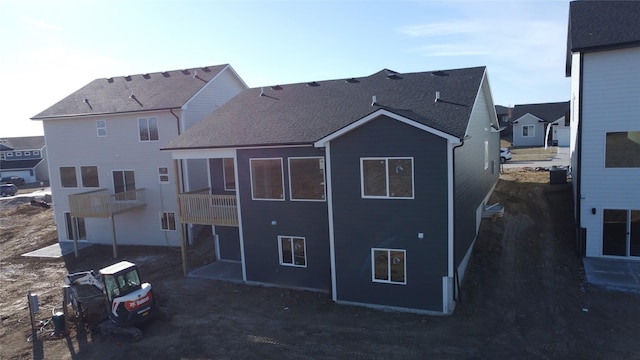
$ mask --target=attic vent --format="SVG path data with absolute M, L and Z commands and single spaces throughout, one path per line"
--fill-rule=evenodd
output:
M 113 83 L 114 82 L 113 78 L 108 78 L 106 79 L 108 83 Z
M 283 87 L 279 85 L 274 85 L 276 86 L 271 86 L 271 89 L 274 90 L 282 90 L 283 88 Z
M 123 78 L 127 81 L 131 81 L 132 77 L 131 79 L 131 76 L 126 76 Z
M 351 79 L 346 79 L 345 82 L 350 83 L 359 83 L 360 81 L 354 78 L 349 78 Z
M 264 87 L 261 87 L 259 97 L 265 96 L 264 91 Z
M 443 71 L 435 71 L 431 73 L 431 76 L 449 76 L 449 74 Z
M 169 72 L 162 72 L 161 74 L 165 77 L 170 77 L 170 76 Z
M 387 72 L 387 78 L 390 79 L 396 80 L 397 79 L 401 79 L 401 78 L 397 73 L 393 72 L 389 72 L 388 74 Z
M 434 102 L 438 102 L 440 99 L 440 92 L 438 91 L 435 92 L 435 97 Z
M 377 105 L 377 97 L 376 95 L 372 95 L 372 99 L 371 106 L 373 106 Z
M 151 76 L 147 73 L 142 75 L 144 79 L 149 79 L 150 77 Z
M 209 67 L 204 67 L 202 68 L 204 72 L 210 72 L 211 71 Z
M 185 69 L 181 71 L 184 75 L 190 75 L 190 74 L 189 70 Z
M 320 84 L 314 81 L 313 82 L 307 83 L 307 86 L 313 87 L 317 87 L 321 85 Z

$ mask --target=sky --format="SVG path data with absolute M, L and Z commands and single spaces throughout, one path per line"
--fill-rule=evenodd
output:
M 386 68 L 402 73 L 486 66 L 494 104 L 507 106 L 532 103 L 568 101 L 570 85 L 564 71 L 569 0 L 445 0 L 376 0 L 288 0 L 237 1 L 195 0 L 0 0 L 0 99 L 3 112 L 0 138 L 43 135 L 42 122 L 29 119 L 95 79 L 224 64 L 230 64 L 249 87 L 254 87 L 366 76 Z

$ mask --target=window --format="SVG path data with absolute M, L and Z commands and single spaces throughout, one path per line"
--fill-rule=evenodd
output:
M 629 131 L 625 132 L 610 132 L 606 134 L 606 142 L 605 165 L 606 168 L 640 168 L 640 131 Z
M 20 156 L 21 157 L 22 156 L 22 152 L 20 151 L 16 151 L 15 154 L 16 157 Z
M 39 156 L 40 155 L 40 151 L 36 150 L 34 150 L 33 153 L 33 155 Z
M 164 231 L 175 231 L 176 229 L 175 213 L 171 212 L 165 212 L 161 213 L 161 229 Z
M 138 119 L 140 141 L 154 141 L 158 140 L 158 126 L 157 117 L 147 117 L 143 118 Z
M 484 142 L 484 170 L 488 169 L 489 161 L 489 149 L 488 142 L 486 139 Z
M 413 158 L 363 158 L 361 161 L 361 187 L 362 197 L 367 198 L 413 198 Z
M 99 187 L 99 182 L 98 171 L 97 166 L 81 166 L 82 186 L 85 187 Z
M 282 159 L 278 158 L 276 159 L 250 159 L 252 194 L 252 199 L 279 200 L 284 200 L 284 191 L 283 176 Z
M 61 187 L 73 188 L 77 187 L 77 181 L 75 167 L 60 167 L 59 169 L 60 173 Z
M 86 233 L 86 228 L 84 218 L 72 218 L 69 212 L 65 212 L 65 223 L 67 231 L 67 240 L 74 240 L 74 233 L 78 240 L 87 240 Z
M 12 157 L 15 155 L 11 152 L 7 152 L 6 155 L 8 157 Z
M 136 200 L 135 183 L 135 177 L 133 171 L 113 171 L 114 191 L 116 195 L 116 200 L 122 201 L 123 200 Z
M 0 155 L 0 159 L 5 159 L 6 157 L 6 156 L 4 152 L 1 152 Z
M 372 248 L 372 281 L 375 282 L 389 283 L 406 284 L 406 273 L 405 250 Z
M 160 167 L 159 170 L 159 182 L 162 184 L 168 184 L 169 182 L 169 176 L 168 167 Z
M 305 238 L 300 237 L 278 236 L 280 260 L 280 265 L 300 267 L 306 267 L 306 253 Z
M 31 152 L 29 151 L 25 151 L 24 154 L 24 156 L 31 156 Z
M 235 179 L 234 162 L 234 158 L 223 158 L 223 167 L 224 185 L 224 189 L 228 191 L 232 191 L 236 189 L 235 186 Z
M 97 120 L 96 123 L 97 136 L 100 137 L 106 137 L 107 135 L 106 121 L 104 120 Z
M 324 163 L 324 159 L 320 157 L 315 157 L 311 158 L 289 158 L 289 175 L 290 195 L 292 200 L 325 200 L 325 186 Z
M 523 125 L 522 130 L 522 136 L 525 137 L 534 137 L 535 135 L 535 127 L 532 125 Z

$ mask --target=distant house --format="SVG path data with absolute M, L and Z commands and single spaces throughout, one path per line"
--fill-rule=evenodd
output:
M 176 160 L 205 159 L 209 164 L 210 190 L 199 194 L 180 193 L 180 218 L 182 222 L 212 225 L 218 260 L 236 262 L 244 282 L 331 292 L 335 302 L 428 313 L 451 313 L 488 199 L 499 177 L 499 128 L 484 66 L 473 68 L 413 73 L 401 73 L 385 70 L 363 77 L 246 89 L 165 147 Z
M 512 136 L 512 125 L 511 123 L 513 111 L 513 107 L 507 107 L 499 105 L 495 106 L 496 113 L 500 127 L 503 129 L 500 133 L 501 137 Z
M 513 119 L 512 123 L 513 131 L 513 146 L 542 146 L 553 143 L 559 146 L 569 146 L 569 129 L 568 116 L 570 107 L 568 102 L 559 102 L 555 103 L 544 103 L 515 105 L 513 112 Z
M 615 259 L 640 260 L 640 20 L 640 1 L 573 1 L 570 5 L 567 51 L 566 75 L 571 77 L 571 160 L 579 250 L 582 255 Z
M 49 159 L 50 179 L 59 241 L 79 240 L 91 243 L 114 244 L 114 256 L 116 243 L 142 245 L 178 245 L 180 237 L 178 230 L 176 192 L 177 186 L 187 192 L 208 185 L 207 163 L 202 160 L 185 161 L 179 165 L 182 176 L 177 179 L 170 154 L 159 149 L 244 89 L 246 85 L 228 64 L 189 69 L 96 79 L 32 118 L 43 122 Z
M 26 183 L 33 183 L 43 181 L 47 181 L 49 177 L 47 165 L 47 155 L 44 136 L 29 136 L 23 137 L 4 138 L 0 139 L 0 177 L 16 176 L 24 178 Z

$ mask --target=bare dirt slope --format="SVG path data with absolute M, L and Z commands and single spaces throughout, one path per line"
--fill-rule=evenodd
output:
M 42 331 L 35 342 L 26 341 L 31 334 L 25 295 L 28 288 L 40 294 L 41 311 L 37 319 L 46 321 L 54 307 L 60 308 L 62 276 L 67 272 L 101 267 L 114 262 L 110 247 L 94 246 L 81 252 L 81 258 L 42 259 L 24 258 L 19 254 L 56 242 L 51 210 L 1 201 L 0 246 L 0 359 L 145 359 L 332 358 L 551 359 L 621 359 L 640 358 L 640 345 L 635 338 L 640 329 L 640 297 L 628 294 L 608 292 L 586 285 L 580 260 L 575 256 L 570 188 L 563 185 L 549 185 L 547 172 L 511 171 L 502 175 L 491 201 L 506 204 L 505 216 L 495 222 L 484 220 L 462 288 L 462 300 L 452 316 L 438 317 L 386 312 L 333 304 L 330 295 L 184 278 L 181 274 L 180 252 L 175 249 L 140 247 L 119 247 L 120 258 L 138 263 L 143 277 L 152 283 L 161 302 L 175 313 L 171 322 L 151 322 L 143 328 L 145 336 L 141 342 L 131 343 L 126 339 L 95 334 L 70 322 L 68 336 L 57 339 Z M 202 255 L 201 248 L 193 248 L 190 256 Z

